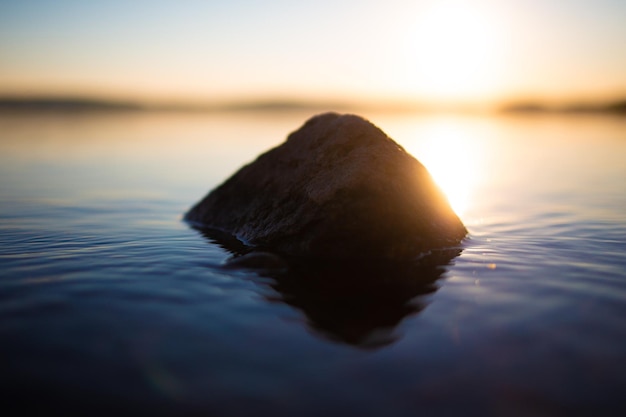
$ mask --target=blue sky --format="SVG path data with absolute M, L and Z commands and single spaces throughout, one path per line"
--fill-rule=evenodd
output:
M 0 0 L 0 94 L 78 94 L 152 99 L 211 100 L 263 97 L 376 99 L 381 98 L 471 102 L 500 100 L 518 97 L 537 97 L 556 100 L 611 97 L 626 94 L 626 1 L 611 0 L 457 0 L 371 1 L 342 0 L 288 1 L 284 0 L 176 1 L 71 1 Z

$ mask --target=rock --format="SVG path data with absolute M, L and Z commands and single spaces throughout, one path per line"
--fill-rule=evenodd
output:
M 360 259 L 409 260 L 426 251 L 458 245 L 467 231 L 423 165 L 371 123 L 357 116 L 328 113 L 313 117 L 283 143 L 261 155 L 253 162 L 243 167 L 189 210 L 184 217 L 196 227 L 213 229 L 230 234 L 254 248 L 296 257 L 334 259 Z

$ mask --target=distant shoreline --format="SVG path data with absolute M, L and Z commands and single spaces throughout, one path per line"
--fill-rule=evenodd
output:
M 97 111 L 114 112 L 146 112 L 155 111 L 178 112 L 240 112 L 253 111 L 278 112 L 325 109 L 332 108 L 339 110 L 356 107 L 352 104 L 337 102 L 317 102 L 278 100 L 269 100 L 230 102 L 205 104 L 201 103 L 154 103 L 126 100 L 110 100 L 94 98 L 56 97 L 0 97 L 0 113 L 5 112 L 93 112 Z
M 448 112 L 467 113 L 476 112 L 477 108 L 465 106 L 431 106 L 405 101 L 401 102 L 355 103 L 336 101 L 305 101 L 275 99 L 210 103 L 147 103 L 129 100 L 112 100 L 93 98 L 69 97 L 28 97 L 0 96 L 0 113 L 46 113 L 50 112 L 71 113 L 96 112 L 175 112 L 198 113 L 233 112 L 265 112 L 276 113 L 298 111 L 376 111 L 400 113 Z M 538 114 L 609 114 L 626 115 L 626 98 L 597 104 L 581 102 L 556 106 L 530 101 L 513 102 L 491 108 L 488 112 L 503 114 L 533 115 Z
M 595 103 L 572 103 L 563 105 L 555 106 L 546 105 L 538 102 L 521 102 L 504 105 L 500 108 L 500 112 L 504 113 L 519 114 L 543 114 L 548 113 L 571 114 L 617 114 L 626 115 L 626 99 L 613 101 L 599 104 Z

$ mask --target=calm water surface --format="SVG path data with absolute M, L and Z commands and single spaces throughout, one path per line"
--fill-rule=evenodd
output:
M 626 415 L 626 170 L 626 119 L 614 117 L 564 117 L 500 118 L 480 117 L 368 115 L 370 119 L 424 163 L 445 191 L 471 233 L 460 254 L 433 267 L 415 269 L 311 268 L 281 274 L 224 267 L 231 253 L 182 222 L 182 214 L 208 191 L 260 152 L 278 144 L 311 115 L 293 113 L 286 115 L 233 114 L 199 115 L 148 114 L 0 115 L 0 390 L 6 410 L 100 414 L 247 416 L 584 415 L 603 416 Z

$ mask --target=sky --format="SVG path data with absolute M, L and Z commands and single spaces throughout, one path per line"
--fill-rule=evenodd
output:
M 438 103 L 473 103 L 528 99 L 554 100 L 609 99 L 626 95 L 626 0 L 322 0 L 304 1 L 282 0 L 151 0 L 0 0 L 0 95 L 73 95 L 150 100 L 212 101 L 266 98 L 330 100 L 404 100 Z

